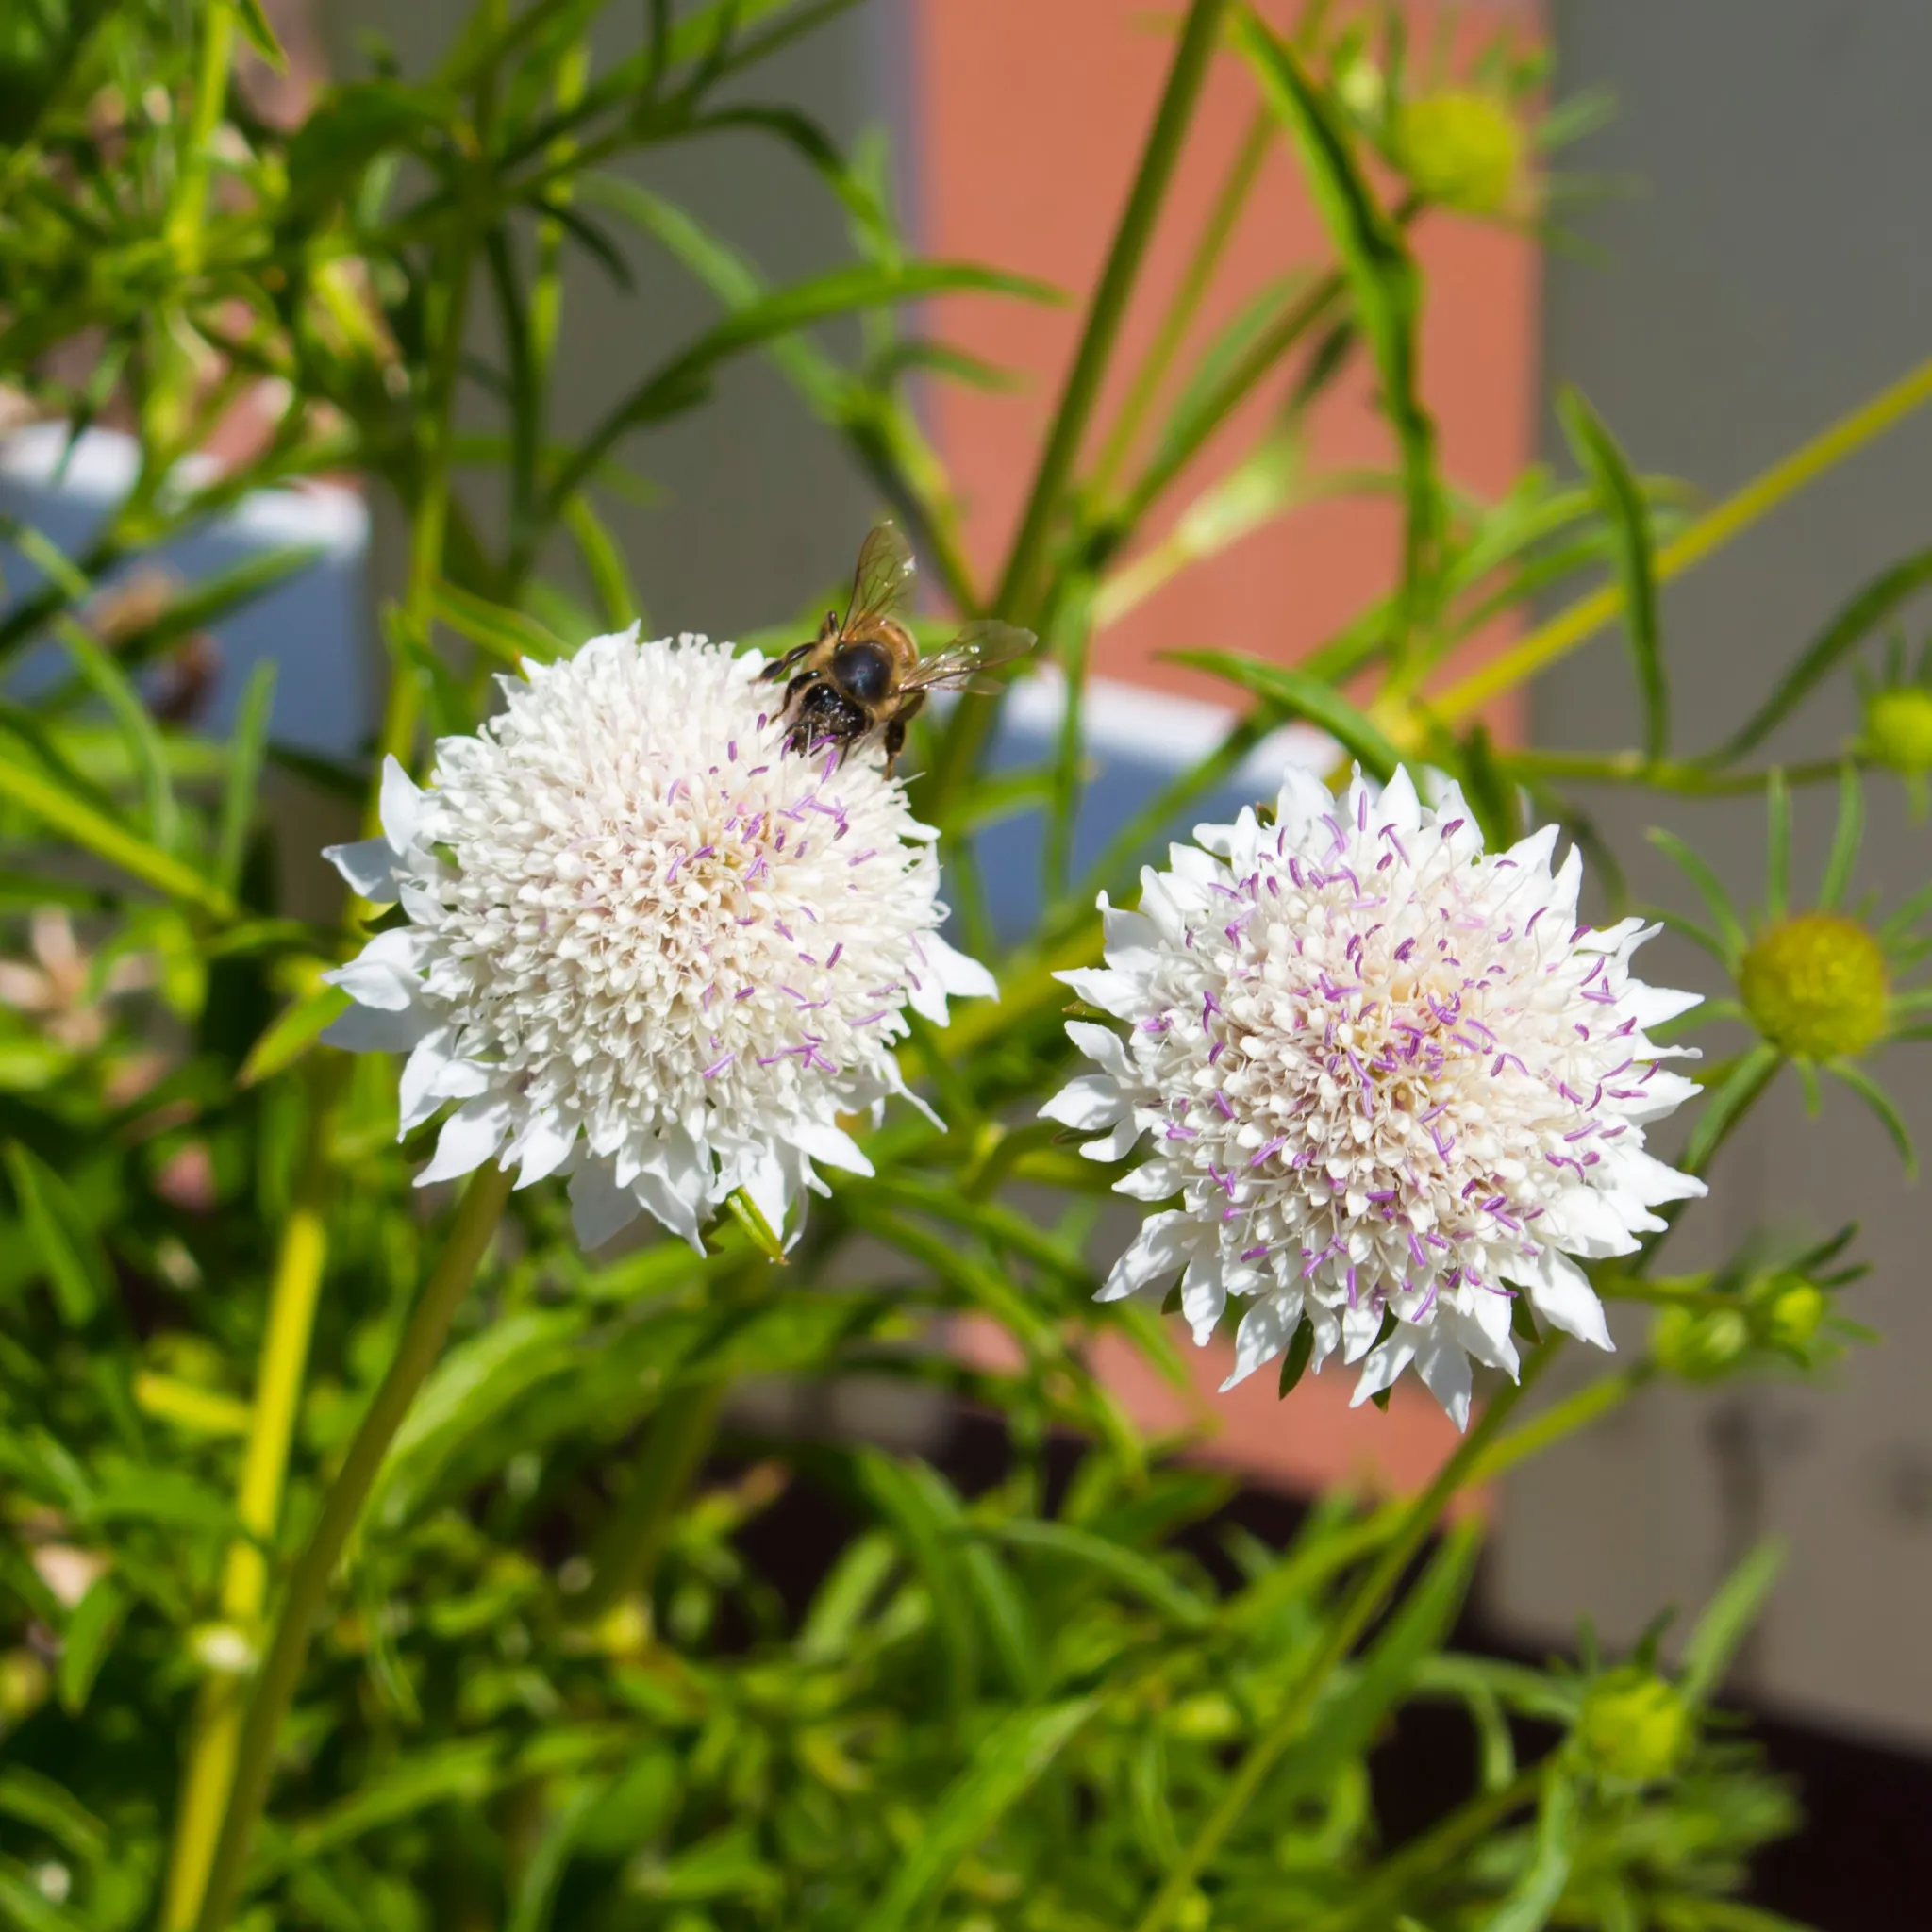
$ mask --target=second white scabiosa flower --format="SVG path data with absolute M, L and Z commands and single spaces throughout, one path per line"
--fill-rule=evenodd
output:
M 1125 1037 L 1102 1024 L 1072 1023 L 1073 1041 L 1098 1066 L 1047 1104 L 1046 1116 L 1099 1136 L 1084 1151 L 1118 1160 L 1151 1134 L 1151 1152 L 1118 1186 L 1135 1198 L 1181 1204 L 1153 1215 L 1110 1274 L 1103 1299 L 1180 1286 L 1183 1312 L 1205 1345 L 1231 1294 L 1254 1299 L 1239 1328 L 1236 1382 L 1285 1350 L 1304 1320 L 1312 1325 L 1310 1362 L 1365 1359 L 1355 1400 L 1380 1393 L 1411 1363 L 1460 1427 L 1468 1420 L 1472 1358 L 1515 1373 L 1510 1298 L 1519 1291 L 1553 1324 L 1606 1348 L 1611 1345 L 1598 1300 L 1574 1260 L 1627 1253 L 1661 1224 L 1651 1208 L 1704 1191 L 1642 1150 L 1643 1128 L 1694 1091 L 1644 1032 L 1697 1001 L 1633 979 L 1628 957 L 1651 932 L 1633 920 L 1601 932 L 1577 925 L 1578 855 L 1553 874 L 1554 826 L 1491 857 L 1455 786 L 1429 809 L 1403 771 L 1375 797 L 1358 776 L 1341 802 L 1307 773 L 1290 771 L 1271 826 L 1245 811 L 1234 825 L 1197 827 L 1201 847 L 1173 847 L 1171 871 L 1146 871 L 1139 913 L 1106 907 L 1106 968 L 1063 974 L 1084 1001 L 1127 1023 Z
M 775 1229 L 801 1188 L 819 1185 L 813 1162 L 870 1173 L 864 1155 L 838 1122 L 905 1091 L 894 1053 L 908 1008 L 944 1024 L 947 994 L 991 994 L 991 976 L 943 941 L 933 841 L 875 753 L 788 755 L 759 660 L 691 637 L 641 643 L 634 633 L 592 640 L 570 658 L 504 681 L 508 708 L 473 736 L 441 741 L 429 788 L 420 791 L 392 761 L 382 789 L 383 837 L 327 854 L 355 891 L 376 904 L 398 900 L 409 922 L 382 933 L 332 978 L 357 1001 L 325 1037 L 354 1050 L 408 1050 L 400 1088 L 405 1133 L 457 1101 L 419 1185 L 462 1174 L 491 1159 L 520 1168 L 519 1186 L 568 1170 L 577 1235 L 593 1247 L 645 1210 L 693 1243 L 714 1209 L 741 1187 Z

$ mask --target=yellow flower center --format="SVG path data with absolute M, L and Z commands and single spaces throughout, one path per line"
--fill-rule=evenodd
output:
M 1918 686 L 1907 685 L 1877 691 L 1868 702 L 1865 717 L 1865 736 L 1872 757 L 1893 770 L 1907 775 L 1932 771 L 1932 691 Z
M 1520 126 L 1503 104 L 1482 92 L 1448 90 L 1411 101 L 1401 109 L 1397 130 L 1398 157 L 1418 190 L 1431 200 L 1475 213 L 1495 213 L 1507 203 L 1523 164 L 1524 143 Z
M 1858 923 L 1837 913 L 1812 912 L 1784 920 L 1762 932 L 1747 951 L 1740 975 L 1740 990 L 1752 1018 L 1765 1038 L 1790 1055 L 1819 1059 L 1854 1056 L 1867 1049 L 1885 1029 L 1890 984 L 1884 954 L 1876 939 Z

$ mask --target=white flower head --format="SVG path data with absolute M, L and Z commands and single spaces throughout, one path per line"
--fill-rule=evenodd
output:
M 1336 1351 L 1363 1365 L 1356 1403 L 1388 1389 L 1411 1362 L 1459 1426 L 1467 1425 L 1473 1358 L 1515 1374 L 1510 1301 L 1521 1291 L 1552 1324 L 1609 1349 L 1601 1305 L 1574 1259 L 1625 1254 L 1661 1224 L 1651 1208 L 1705 1191 L 1642 1150 L 1643 1127 L 1695 1092 L 1643 1031 L 1696 1004 L 1696 995 L 1650 988 L 1629 975 L 1629 955 L 1656 930 L 1632 920 L 1600 932 L 1577 925 L 1578 854 L 1552 874 L 1555 826 L 1491 857 L 1457 787 L 1445 783 L 1430 809 L 1402 770 L 1376 797 L 1357 774 L 1343 802 L 1305 771 L 1288 772 L 1271 826 L 1245 810 L 1235 824 L 1196 827 L 1200 847 L 1174 846 L 1169 872 L 1145 871 L 1138 914 L 1106 906 L 1106 968 L 1062 974 L 1086 1002 L 1127 1023 L 1127 1035 L 1076 1021 L 1068 1032 L 1099 1070 L 1074 1081 L 1042 1112 L 1096 1138 L 1083 1151 L 1117 1161 L 1151 1133 L 1150 1154 L 1117 1185 L 1131 1197 L 1182 1204 L 1151 1216 L 1101 1291 L 1104 1300 L 1181 1285 L 1181 1306 L 1198 1342 L 1207 1343 L 1230 1295 L 1249 1297 L 1229 1386 L 1282 1352 L 1305 1319 L 1312 1324 L 1312 1367 Z
M 331 978 L 357 1001 L 324 1037 L 352 1050 L 408 1050 L 400 1086 L 404 1133 L 457 1101 L 419 1185 L 454 1178 L 494 1158 L 524 1185 L 569 1170 L 577 1237 L 594 1247 L 645 1210 L 694 1244 L 712 1210 L 741 1187 L 775 1229 L 802 1187 L 823 1191 L 813 1162 L 869 1174 L 868 1160 L 839 1122 L 905 1091 L 894 1051 L 909 1008 L 942 1025 L 949 994 L 992 994 L 991 976 L 943 941 L 932 831 L 917 824 L 878 753 L 787 755 L 761 659 L 691 636 L 640 643 L 635 632 L 591 640 L 571 658 L 502 681 L 508 707 L 474 735 L 441 741 L 428 789 L 420 791 L 391 759 L 381 789 L 383 837 L 326 853 L 354 890 L 375 904 L 398 900 L 409 922 L 381 933 Z

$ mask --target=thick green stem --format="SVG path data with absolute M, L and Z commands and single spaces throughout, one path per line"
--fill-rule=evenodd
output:
M 1320 1690 L 1369 1627 L 1449 1504 L 1485 1457 L 1505 1422 L 1557 1353 L 1554 1341 L 1532 1352 L 1518 1381 L 1501 1389 L 1427 1488 L 1408 1507 L 1401 1527 L 1357 1586 L 1290 1688 L 1272 1726 L 1256 1740 L 1230 1776 L 1223 1799 L 1200 1828 L 1136 1927 L 1136 1932 L 1160 1932 L 1247 1810 L 1277 1761 L 1301 1735 Z
M 237 1542 L 228 1554 L 220 1600 L 223 1620 L 257 1643 L 269 1575 L 261 1547 L 275 1539 L 327 1247 L 325 1214 L 334 1116 L 348 1067 L 347 1058 L 333 1054 L 315 1060 L 309 1077 L 309 1112 L 301 1169 L 278 1252 L 260 1353 L 252 1419 L 238 1489 L 237 1516 L 257 1541 Z M 163 1932 L 190 1932 L 199 1911 L 232 1778 L 246 1697 L 245 1679 L 211 1674 L 198 1695 L 161 1920 Z
M 1192 0 L 1173 65 L 1076 350 L 991 608 L 1014 622 L 1026 622 L 1036 609 L 1027 597 L 1086 431 L 1227 10 L 1228 0 Z M 926 804 L 930 817 L 973 767 L 996 720 L 996 707 L 989 704 L 958 708 L 940 744 Z
M 225 1932 L 240 1899 L 254 1831 L 266 1804 L 277 1737 L 295 1692 L 312 1632 L 325 1606 L 331 1574 L 353 1531 L 391 1443 L 433 1364 L 498 1224 L 514 1177 L 491 1163 L 476 1171 L 466 1188 L 442 1253 L 429 1277 L 388 1371 L 327 1492 L 316 1529 L 291 1574 L 270 1645 L 260 1668 L 239 1742 L 232 1788 L 197 1924 L 198 1932 Z
M 714 1440 L 718 1416 L 729 1384 L 722 1379 L 676 1388 L 667 1396 L 651 1424 L 632 1473 L 631 1485 L 602 1527 L 591 1549 L 591 1581 L 575 1604 L 574 1614 L 591 1622 L 628 1597 L 647 1591 L 678 1505 Z

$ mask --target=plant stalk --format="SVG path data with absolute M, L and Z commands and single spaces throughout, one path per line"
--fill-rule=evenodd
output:
M 221 1619 L 256 1643 L 267 1593 L 268 1569 L 261 1545 L 272 1542 L 276 1529 L 327 1248 L 325 1208 L 328 1191 L 329 1145 L 348 1064 L 342 1056 L 328 1056 L 311 1064 L 308 1129 L 299 1175 L 275 1265 L 259 1358 L 253 1413 L 238 1488 L 237 1515 L 256 1541 L 237 1542 L 228 1552 L 220 1598 Z M 200 1907 L 234 1769 L 246 1695 L 245 1679 L 209 1674 L 197 1699 L 161 1920 L 163 1932 L 190 1932 Z
M 225 1932 L 240 1899 L 254 1831 L 266 1804 L 279 1729 L 294 1695 L 312 1631 L 325 1606 L 330 1579 L 395 1435 L 437 1356 L 493 1235 L 514 1179 L 492 1162 L 475 1171 L 465 1191 L 446 1241 L 391 1364 L 329 1489 L 310 1541 L 293 1568 L 239 1739 L 234 1778 L 198 1921 L 198 1932 Z
M 1222 1801 L 1200 1828 L 1138 1924 L 1135 1932 L 1161 1932 L 1255 1798 L 1272 1769 L 1301 1735 L 1321 1687 L 1369 1627 L 1451 1500 L 1484 1459 L 1506 1421 L 1557 1352 L 1553 1341 L 1532 1352 L 1517 1382 L 1504 1385 L 1426 1489 L 1409 1505 L 1401 1528 L 1383 1550 L 1374 1568 L 1356 1585 L 1323 1641 L 1288 1691 L 1274 1722 L 1250 1748 L 1230 1777 Z

